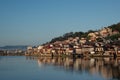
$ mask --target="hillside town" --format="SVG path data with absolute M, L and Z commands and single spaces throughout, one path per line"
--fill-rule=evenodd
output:
M 29 55 L 46 56 L 71 56 L 71 55 L 79 57 L 88 56 L 88 57 L 91 56 L 113 56 L 115 57 L 120 56 L 120 36 L 118 36 L 118 38 L 114 40 L 108 39 L 106 38 L 109 36 L 119 35 L 120 33 L 118 30 L 113 30 L 112 28 L 106 27 L 98 31 L 90 32 L 87 34 L 87 37 L 81 37 L 77 36 L 75 37 L 70 37 L 64 40 L 60 41 L 59 40 L 54 42 L 50 43 L 49 42 L 43 45 L 32 47 L 33 46 L 28 46 L 25 55 Z

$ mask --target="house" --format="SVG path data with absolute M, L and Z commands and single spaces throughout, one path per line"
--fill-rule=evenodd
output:
M 33 54 L 33 49 L 30 45 L 29 47 L 28 45 L 27 50 L 25 55 L 29 55 Z
M 112 32 L 112 36 L 113 35 L 119 34 L 119 31 L 115 30 Z
M 89 37 L 93 37 L 96 38 L 96 34 L 94 33 L 89 33 L 88 35 Z
M 99 32 L 95 32 L 93 33 L 89 33 L 88 36 L 90 38 L 89 41 L 96 41 L 97 38 L 99 38 Z
M 29 46 L 28 45 L 27 50 L 31 50 L 32 48 L 33 47 Z
M 85 42 L 87 41 L 86 38 L 81 38 L 80 41 L 81 44 L 87 43 Z
M 38 50 L 42 49 L 44 47 L 42 46 L 38 46 Z
M 33 54 L 37 54 L 38 52 L 38 48 L 37 47 L 33 47 Z
M 107 37 L 108 35 L 112 35 L 112 29 L 108 28 L 103 28 L 103 29 L 99 31 L 100 35 L 104 37 Z

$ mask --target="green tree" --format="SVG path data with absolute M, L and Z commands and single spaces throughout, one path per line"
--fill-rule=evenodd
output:
M 120 23 L 116 24 L 114 24 L 110 26 L 107 27 L 111 28 L 113 31 L 116 30 L 120 32 Z
M 117 40 L 120 36 L 120 34 L 115 34 L 117 35 L 114 35 L 106 37 L 106 39 Z

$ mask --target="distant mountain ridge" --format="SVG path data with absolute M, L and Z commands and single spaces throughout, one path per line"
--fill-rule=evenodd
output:
M 22 45 L 24 46 L 20 45 L 15 45 L 17 46 L 6 46 L 0 47 L 0 49 L 9 50 L 16 50 L 14 49 L 26 50 L 27 49 L 27 45 Z

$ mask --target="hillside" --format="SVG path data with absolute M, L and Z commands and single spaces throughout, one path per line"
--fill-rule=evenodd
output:
M 93 32 L 97 32 L 99 31 L 90 30 L 86 32 L 79 31 L 81 32 L 69 32 L 64 34 L 64 35 L 57 37 L 53 38 L 50 42 L 47 43 L 53 43 L 57 41 L 63 41 L 69 38 L 69 37 L 73 37 L 73 38 L 77 37 L 82 38 L 82 37 L 86 38 L 90 38 L 88 36 L 88 34 Z M 106 27 L 104 28 L 111 28 L 113 30 L 111 31 L 116 31 L 120 32 L 120 23 L 116 23 L 118 24 L 114 24 Z M 118 35 L 114 35 L 110 36 L 110 35 L 105 38 L 107 39 L 112 39 L 113 40 L 118 38 L 119 36 L 120 38 L 120 34 L 116 34 Z

